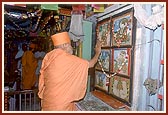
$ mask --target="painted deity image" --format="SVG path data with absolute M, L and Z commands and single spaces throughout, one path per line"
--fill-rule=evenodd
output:
M 102 68 L 106 71 L 109 71 L 110 55 L 110 50 L 106 49 L 102 49 L 101 52 L 100 57 L 99 55 L 99 60 L 100 62 L 96 64 L 96 69 L 97 69 L 101 70 Z M 101 64 L 101 65 L 100 66 L 100 64 Z M 102 66 L 102 67 L 101 68 L 101 66 Z
M 114 54 L 113 67 L 113 71 L 120 74 L 129 75 L 129 64 L 130 66 L 129 61 L 130 56 L 128 51 L 127 48 L 121 48 L 119 49 L 114 49 Z
M 110 92 L 109 90 L 110 94 L 112 94 L 116 96 L 127 101 L 129 101 L 129 95 L 130 87 L 129 89 L 130 84 L 130 80 L 128 79 L 117 76 L 115 76 L 111 78 L 110 81 Z
M 100 88 L 106 91 L 108 91 L 109 80 L 110 79 L 106 77 L 105 74 L 101 73 L 103 72 L 96 71 L 95 74 L 96 78 L 95 76 L 95 83 L 96 87 Z
M 110 46 L 110 20 L 106 21 L 105 21 L 98 23 L 97 30 L 97 38 L 101 41 L 102 47 Z
M 112 41 L 112 45 L 115 46 L 121 47 L 119 46 L 123 45 L 131 45 L 132 39 L 132 15 L 127 15 L 123 16 L 121 18 L 121 16 L 114 19 L 113 18 L 112 30 L 112 34 L 113 36 Z

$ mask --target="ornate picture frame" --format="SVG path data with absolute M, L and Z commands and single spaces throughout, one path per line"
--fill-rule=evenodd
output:
M 108 18 L 104 20 L 97 23 L 96 31 L 97 39 L 99 39 L 101 41 L 102 47 L 110 47 L 111 45 L 111 40 L 110 42 L 111 38 L 110 33 L 111 29 L 110 31 L 111 22 L 110 18 Z
M 133 12 L 130 11 L 126 13 L 122 13 L 117 16 L 112 18 L 111 21 L 112 19 L 112 27 L 111 25 L 112 29 L 111 29 L 112 31 L 112 46 L 116 46 L 119 47 L 124 46 L 128 46 L 132 45 L 132 38 L 133 22 Z
M 109 65 L 110 67 L 110 62 L 111 58 L 109 57 L 111 57 L 110 53 L 111 53 L 110 49 L 101 49 L 101 52 L 99 56 L 98 62 L 95 67 L 96 69 L 101 70 L 102 70 L 103 67 L 104 71 L 109 71 L 110 69 Z
M 129 48 L 115 48 L 113 49 L 112 50 L 112 61 L 111 72 L 113 72 L 118 74 L 127 75 L 125 76 L 130 76 L 130 67 L 131 63 L 130 65 L 131 61 L 131 52 L 130 54 L 131 49 Z
M 109 78 L 107 78 L 105 74 L 103 72 L 99 71 L 95 71 L 95 87 L 97 88 L 105 91 L 108 92 L 109 84 Z
M 110 78 L 110 82 L 109 91 L 110 94 L 115 96 L 116 97 L 121 99 L 127 102 L 129 102 L 130 92 L 130 79 L 128 79 L 123 77 L 117 76 L 113 76 L 115 77 Z
M 129 9 L 124 11 L 117 14 L 115 14 L 109 17 L 97 22 L 96 33 L 96 38 L 100 40 L 102 44 L 101 55 L 100 53 L 99 60 L 95 67 L 95 77 L 94 81 L 95 85 L 94 84 L 95 89 L 99 90 L 103 90 L 107 91 L 107 94 L 127 104 L 128 105 L 130 105 L 131 101 L 130 101 L 132 97 L 131 98 L 132 87 L 131 85 L 133 76 L 132 75 L 133 70 L 132 66 L 134 57 L 133 58 L 132 48 L 135 43 L 135 26 L 134 22 L 136 22 L 136 21 L 133 14 L 134 13 L 132 8 Z

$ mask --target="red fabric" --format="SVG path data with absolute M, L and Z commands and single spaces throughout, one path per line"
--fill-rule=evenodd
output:
M 81 5 L 75 4 L 77 5 L 72 5 L 72 9 L 75 10 L 80 10 L 85 11 L 85 5 L 83 4 L 79 4 Z
M 85 94 L 86 90 L 88 73 L 89 63 L 85 60 L 70 54 L 65 53 L 63 50 L 59 49 L 55 49 L 47 54 L 46 55 L 44 59 L 43 58 L 42 67 L 40 73 L 41 73 L 39 81 L 39 90 L 38 94 L 39 96 L 42 100 L 42 110 L 45 111 L 71 111 L 76 110 L 74 102 L 79 100 L 83 98 Z

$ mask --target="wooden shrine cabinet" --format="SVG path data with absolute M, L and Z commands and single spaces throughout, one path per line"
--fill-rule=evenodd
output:
M 125 111 L 130 110 L 132 97 L 132 90 L 133 68 L 133 63 L 134 51 L 133 47 L 135 43 L 135 34 L 136 32 L 135 27 L 136 21 L 133 14 L 134 13 L 133 8 L 133 7 L 129 5 L 125 5 L 124 7 L 117 8 L 113 11 L 109 13 L 105 14 L 97 18 L 96 30 L 96 34 L 95 38 L 100 40 L 102 44 L 102 49 L 97 63 L 94 68 L 90 69 L 89 74 L 90 72 L 90 94 L 87 94 L 85 102 L 82 103 L 86 105 L 88 104 L 92 105 L 91 109 L 95 108 L 92 106 L 97 104 L 96 103 L 100 100 L 102 101 L 96 105 L 102 105 L 103 106 L 105 111 L 110 111 L 112 108 L 112 111 L 118 110 L 124 110 Z M 98 111 L 99 110 L 103 107 L 97 107 Z M 92 98 L 91 98 L 87 95 L 91 95 Z M 98 99 L 96 102 L 93 101 L 97 99 Z M 92 99 L 95 97 L 96 99 Z

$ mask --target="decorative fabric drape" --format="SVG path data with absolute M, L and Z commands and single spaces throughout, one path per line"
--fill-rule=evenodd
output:
M 150 15 L 148 15 L 146 11 L 142 6 L 141 4 L 135 4 L 134 7 L 134 11 L 135 9 L 134 15 L 140 24 L 148 28 L 153 30 L 157 29 L 157 27 L 164 23 L 164 6 L 160 4 L 161 5 L 157 5 L 153 7 L 152 8 L 152 14 Z

